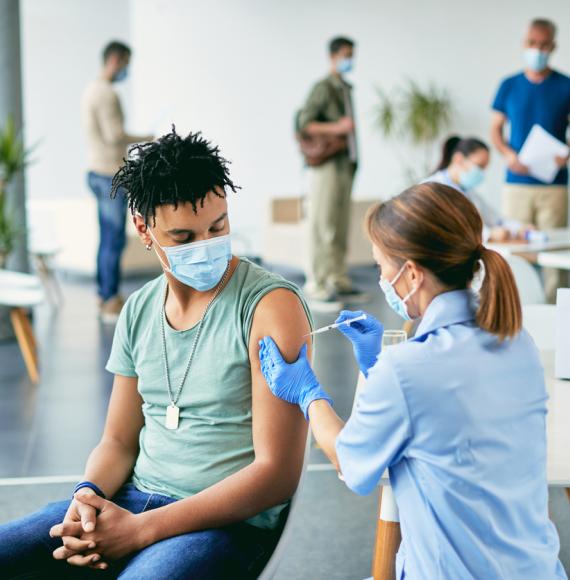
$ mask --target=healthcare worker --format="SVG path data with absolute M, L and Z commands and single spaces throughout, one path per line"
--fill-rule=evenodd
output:
M 427 183 L 411 187 L 398 196 L 371 209 L 367 217 L 367 228 L 381 273 L 380 284 L 389 305 L 405 319 L 422 319 L 414 338 L 381 352 L 382 324 L 371 317 L 340 329 L 353 345 L 355 356 L 367 380 L 359 394 L 354 412 L 346 424 L 334 413 L 332 402 L 310 367 L 304 346 L 296 362 L 287 365 L 270 336 L 260 342 L 261 369 L 274 395 L 301 407 L 320 446 L 342 474 L 350 490 L 366 495 L 375 489 L 387 467 L 400 515 L 402 540 L 396 563 L 396 577 L 413 580 L 440 579 L 542 579 L 567 578 L 558 557 L 559 539 L 547 512 L 546 449 L 545 415 L 547 395 L 538 351 L 529 335 L 521 327 L 521 305 L 512 272 L 502 256 L 482 246 L 482 222 L 476 207 L 457 190 L 441 184 Z M 469 287 L 482 262 L 485 274 L 478 298 Z M 337 321 L 355 318 L 359 313 L 343 312 Z
M 537 229 L 531 225 L 523 225 L 520 221 L 505 219 L 476 192 L 476 188 L 484 182 L 485 172 L 490 160 L 489 148 L 484 142 L 472 137 L 462 138 L 458 136 L 451 136 L 445 142 L 442 149 L 442 156 L 435 173 L 425 180 L 444 184 L 453 187 L 468 197 L 474 204 L 480 212 L 483 222 L 483 241 L 500 243 L 511 240 L 526 241 L 527 232 Z

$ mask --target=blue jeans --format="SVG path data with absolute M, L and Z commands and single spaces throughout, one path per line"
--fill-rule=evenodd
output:
M 241 523 L 221 528 L 189 533 L 162 540 L 122 560 L 112 563 L 107 571 L 76 567 L 52 557 L 52 552 L 62 544 L 61 540 L 49 536 L 49 528 L 62 521 L 71 501 L 67 500 L 49 504 L 39 511 L 20 519 L 0 526 L 0 578 L 4 579 L 100 579 L 118 578 L 122 580 L 199 579 L 218 580 L 256 578 L 268 560 L 279 538 L 279 532 L 260 529 L 245 523 Z M 139 513 L 164 506 L 177 500 L 163 495 L 142 493 L 131 484 L 125 484 L 112 499 L 114 503 L 134 513 Z
M 120 266 L 121 256 L 126 243 L 125 223 L 126 219 L 127 202 L 123 190 L 118 190 L 115 199 L 110 198 L 112 177 L 95 173 L 88 172 L 88 184 L 97 199 L 100 236 L 97 258 L 97 280 L 99 296 L 105 301 L 117 295 L 119 291 L 120 277 Z

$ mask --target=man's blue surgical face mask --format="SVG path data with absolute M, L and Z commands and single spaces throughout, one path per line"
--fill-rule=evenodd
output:
M 128 74 L 128 67 L 125 67 L 121 69 L 113 76 L 113 82 L 119 82 L 123 81 L 127 78 Z
M 165 254 L 168 261 L 168 265 L 161 261 L 165 270 L 173 275 L 178 281 L 199 291 L 204 292 L 212 289 L 219 283 L 232 257 L 231 248 L 231 239 L 229 234 L 202 241 L 167 247 L 161 246 L 149 229 L 149 233 L 156 244 Z
M 550 52 L 542 51 L 536 48 L 526 48 L 524 52 L 524 58 L 527 68 L 533 71 L 537 72 L 541 72 L 547 67 L 549 58 L 550 56 Z
M 344 74 L 348 73 L 352 71 L 354 66 L 353 59 L 346 57 L 345 58 L 339 59 L 336 64 L 336 69 L 339 74 Z
M 394 285 L 405 270 L 406 264 L 404 264 L 391 282 L 381 277 L 379 283 L 380 286 L 385 296 L 387 302 L 394 312 L 401 316 L 404 320 L 409 321 L 413 318 L 409 315 L 406 304 L 410 297 L 417 291 L 417 287 L 413 288 L 404 298 L 400 298 L 395 290 Z
M 478 186 L 484 181 L 485 173 L 483 169 L 477 165 L 475 165 L 470 168 L 464 171 L 459 174 L 459 179 L 461 187 L 466 191 L 470 191 Z

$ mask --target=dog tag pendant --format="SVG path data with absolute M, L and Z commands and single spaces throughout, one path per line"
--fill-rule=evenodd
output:
M 170 430 L 175 430 L 178 428 L 179 420 L 179 407 L 172 403 L 166 408 L 165 427 Z

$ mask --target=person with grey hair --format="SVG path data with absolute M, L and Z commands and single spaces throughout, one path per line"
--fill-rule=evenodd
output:
M 503 194 L 503 212 L 506 217 L 525 223 L 533 223 L 540 231 L 567 226 L 568 196 L 568 156 L 555 158 L 559 170 L 552 183 L 545 183 L 530 175 L 527 167 L 520 161 L 518 154 L 533 126 L 537 124 L 559 140 L 566 143 L 570 106 L 570 77 L 550 67 L 549 62 L 556 45 L 556 25 L 547 19 L 534 19 L 530 24 L 524 40 L 524 70 L 503 80 L 497 92 L 492 107 L 491 140 L 503 156 L 507 165 L 506 183 Z M 546 294 L 550 301 L 554 301 L 557 287 L 564 285 L 563 274 L 555 270 L 547 270 L 544 277 Z M 504 129 L 507 122 L 510 126 L 510 138 L 505 138 Z

